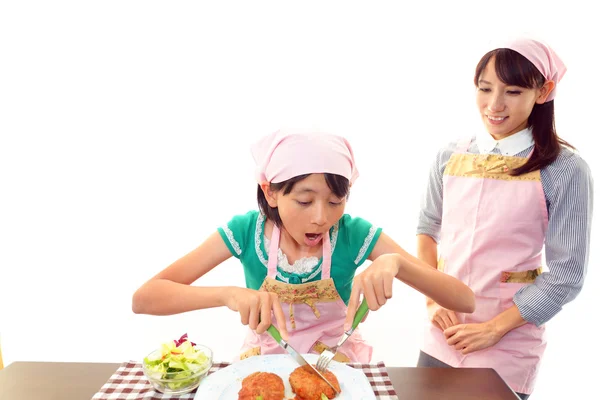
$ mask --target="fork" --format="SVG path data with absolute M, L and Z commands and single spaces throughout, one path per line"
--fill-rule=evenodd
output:
M 321 372 L 325 372 L 334 357 L 336 352 L 338 348 L 344 344 L 346 340 L 350 337 L 358 325 L 364 318 L 369 309 L 365 298 L 363 300 L 356 313 L 353 322 L 352 326 L 349 330 L 345 331 L 343 335 L 339 341 L 338 341 L 337 345 L 329 349 L 325 349 L 319 356 L 316 365 L 317 370 Z

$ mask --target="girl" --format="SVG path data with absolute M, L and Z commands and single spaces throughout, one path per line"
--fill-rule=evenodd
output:
M 459 280 L 432 269 L 416 258 L 409 255 L 380 230 L 363 219 L 345 215 L 344 210 L 350 187 L 358 175 L 351 147 L 345 139 L 335 135 L 311 133 L 278 131 L 264 138 L 253 147 L 253 155 L 257 165 L 257 193 L 259 210 L 234 217 L 198 247 L 146 282 L 133 296 L 133 312 L 158 315 L 172 314 L 223 305 L 240 314 L 242 323 L 250 328 L 239 358 L 284 352 L 265 331 L 273 323 L 292 347 L 301 353 L 318 353 L 336 344 L 343 333 L 346 309 L 356 269 L 367 259 L 374 261 L 369 268 L 381 281 L 381 294 L 366 290 L 365 295 L 371 310 L 376 310 L 392 296 L 392 282 L 395 277 L 414 287 L 449 309 L 469 313 L 473 311 L 474 299 L 472 291 Z M 240 260 L 245 274 L 246 288 L 232 287 L 199 287 L 190 285 L 232 255 Z M 373 350 L 356 331 L 339 350 L 338 360 L 368 363 Z
M 476 311 L 471 315 L 457 314 L 429 298 L 427 303 L 430 322 L 417 366 L 493 367 L 523 400 L 532 393 L 546 344 L 543 325 L 559 312 L 564 305 L 575 298 L 582 288 L 588 260 L 592 207 L 592 180 L 588 166 L 569 144 L 557 136 L 554 125 L 554 100 L 556 87 L 566 70 L 563 63 L 551 48 L 536 40 L 521 38 L 486 53 L 476 67 L 474 80 L 477 90 L 476 101 L 485 129 L 466 140 L 451 144 L 440 151 L 431 172 L 418 227 L 418 255 L 420 259 L 469 285 L 476 294 Z M 542 250 L 544 246 L 548 271 L 542 273 Z

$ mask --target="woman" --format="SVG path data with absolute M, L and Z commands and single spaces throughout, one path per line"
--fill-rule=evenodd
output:
M 476 311 L 472 314 L 461 314 L 445 309 L 428 298 L 427 305 L 430 322 L 426 329 L 424 344 L 418 362 L 418 367 L 492 367 L 523 400 L 532 393 L 545 346 L 544 324 L 558 313 L 565 304 L 573 300 L 582 288 L 587 267 L 592 211 L 592 177 L 587 164 L 568 143 L 558 137 L 554 125 L 554 100 L 556 87 L 567 69 L 551 47 L 536 40 L 520 38 L 485 54 L 477 66 L 474 79 L 477 90 L 476 101 L 485 129 L 473 136 L 447 146 L 440 151 L 431 172 L 417 230 L 419 258 L 469 285 L 476 295 Z M 548 270 L 542 272 L 543 249 Z

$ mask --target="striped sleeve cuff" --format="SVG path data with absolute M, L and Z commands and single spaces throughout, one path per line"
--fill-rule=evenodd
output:
M 423 234 L 429 236 L 435 240 L 439 245 L 440 237 L 441 226 L 425 216 L 424 213 L 421 213 L 417 227 L 416 234 L 419 235 Z
M 418 227 L 417 231 L 416 232 L 417 235 L 426 235 L 431 237 L 435 242 L 439 244 L 439 235 L 437 231 L 433 229 L 426 227 Z
M 538 287 L 534 283 L 518 290 L 513 299 L 523 319 L 538 326 L 542 325 L 548 321 L 561 311 L 562 305 L 558 304 L 549 297 Z

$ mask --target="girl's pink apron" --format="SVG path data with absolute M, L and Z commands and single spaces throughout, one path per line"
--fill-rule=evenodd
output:
M 533 282 L 541 272 L 542 252 L 548 221 L 547 209 L 539 170 L 516 177 L 510 176 L 507 171 L 525 163 L 527 158 L 488 154 L 467 154 L 470 141 L 463 141 L 450 159 L 445 169 L 443 180 L 443 213 L 438 268 L 459 279 L 470 287 L 476 295 L 476 311 L 472 314 L 457 314 L 459 321 L 466 324 L 486 322 L 514 305 L 512 298 L 520 288 Z M 542 356 L 546 346 L 544 328 L 528 323 L 507 333 L 497 344 L 489 348 L 465 355 L 448 345 L 442 331 L 428 322 L 423 350 L 426 353 L 453 367 L 493 367 L 514 391 L 528 395 L 532 392 Z
M 277 269 L 277 258 L 280 236 L 280 230 L 274 225 L 272 234 L 268 260 L 268 273 L 260 289 L 276 293 L 281 303 L 286 319 L 290 345 L 301 354 L 312 353 L 320 354 L 324 350 L 336 345 L 344 331 L 343 327 L 345 320 L 347 307 L 340 297 L 330 276 L 331 268 L 331 245 L 328 233 L 323 237 L 323 252 L 321 280 L 302 284 L 291 284 L 275 280 Z M 372 355 L 372 347 L 363 340 L 357 329 L 350 338 L 338 350 L 335 359 L 342 362 L 350 362 L 369 363 Z M 254 331 L 249 330 L 241 353 L 240 360 L 254 355 L 277 354 L 284 353 L 283 349 L 276 343 L 268 333 L 257 335 Z M 278 326 L 273 315 L 273 325 Z

